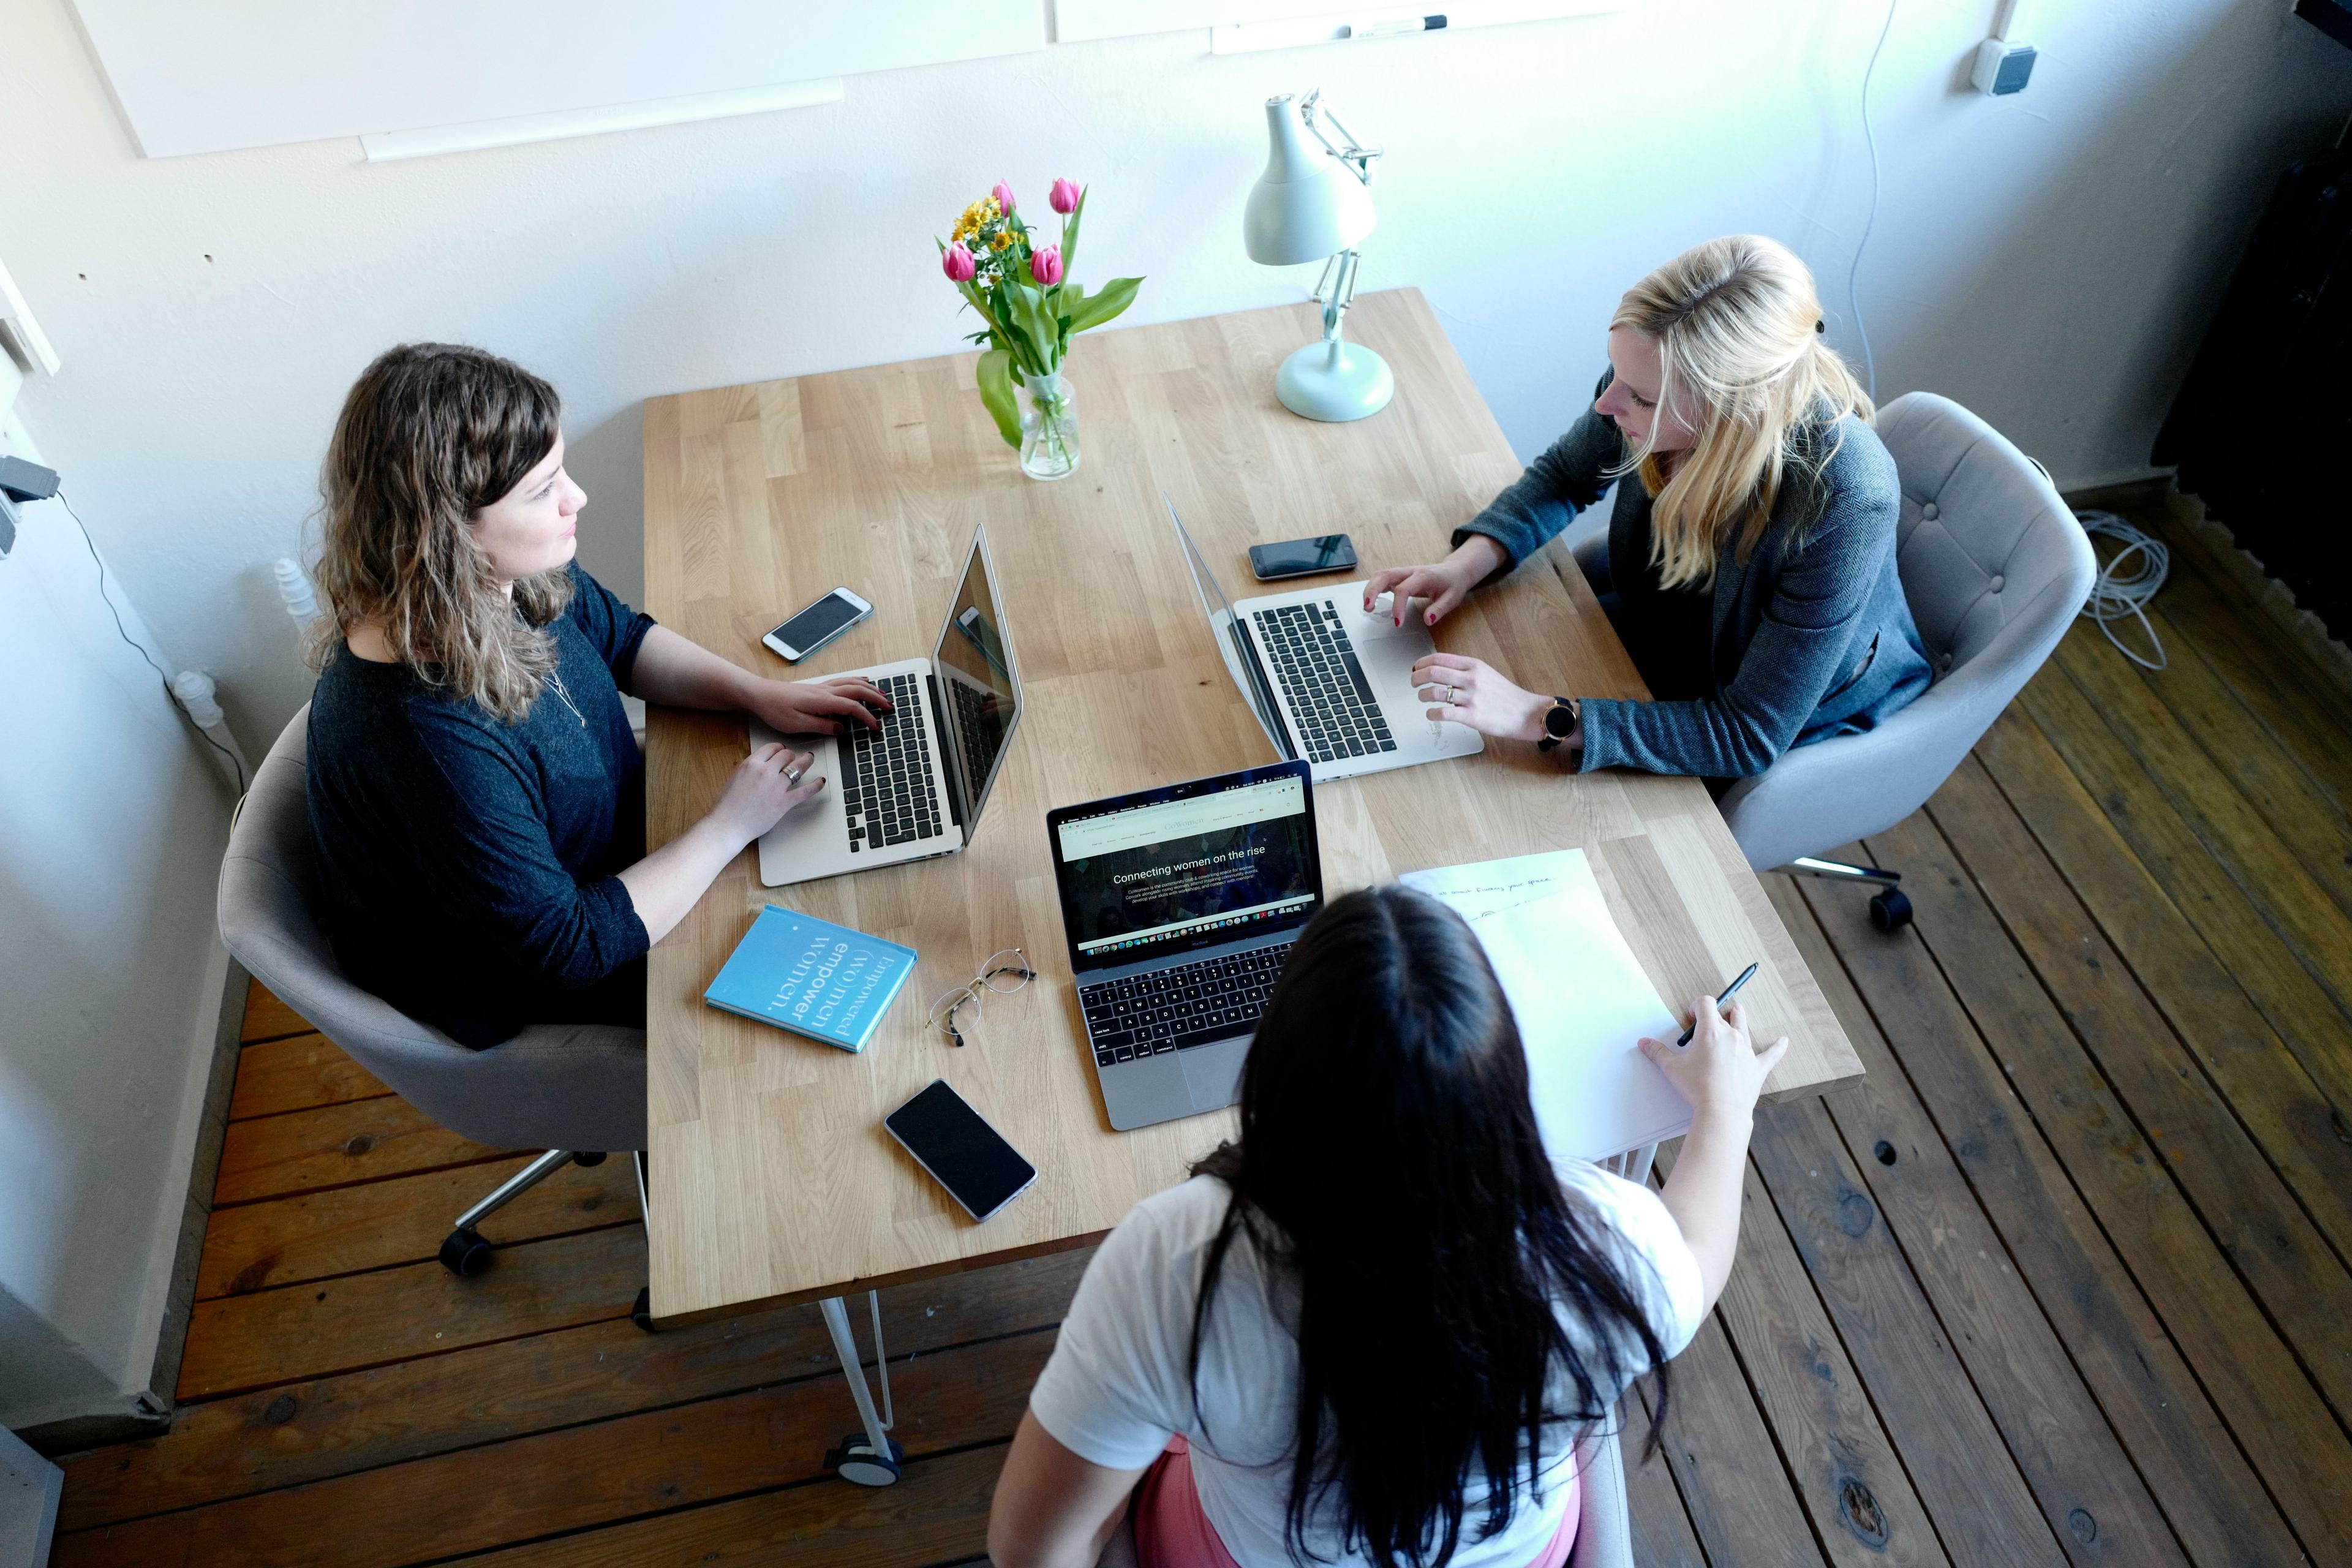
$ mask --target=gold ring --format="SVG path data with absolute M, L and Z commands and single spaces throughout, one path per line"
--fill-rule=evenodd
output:
M 783 772 L 789 787 L 796 787 L 803 776 L 803 771 L 796 766 L 788 766 Z
M 1446 706 L 1454 705 L 1457 695 L 1457 689 L 1450 684 L 1444 687 L 1444 694 L 1441 700 L 1441 704 Z

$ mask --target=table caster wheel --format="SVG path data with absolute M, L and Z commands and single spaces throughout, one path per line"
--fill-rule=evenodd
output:
M 1892 933 L 1913 921 L 1913 907 L 1906 895 L 1897 889 L 1889 889 L 1877 893 L 1869 900 L 1869 917 L 1874 927 L 1881 932 Z
M 599 1165 L 608 1157 L 604 1152 L 579 1152 L 574 1153 L 572 1163 L 577 1165 L 585 1168 Z
M 904 1458 L 903 1447 L 894 1438 L 888 1440 L 889 1452 L 886 1455 L 877 1453 L 866 1435 L 857 1434 L 845 1437 L 839 1447 L 827 1452 L 824 1462 L 843 1479 L 857 1485 L 877 1488 L 891 1485 L 900 1478 Z
M 643 1287 L 636 1295 L 631 1311 L 632 1321 L 642 1331 L 650 1333 L 657 1331 L 655 1322 L 650 1312 L 650 1287 Z
M 486 1270 L 492 1259 L 492 1249 L 478 1232 L 469 1227 L 455 1229 L 444 1241 L 439 1250 L 439 1260 L 446 1268 L 461 1277 L 472 1277 Z

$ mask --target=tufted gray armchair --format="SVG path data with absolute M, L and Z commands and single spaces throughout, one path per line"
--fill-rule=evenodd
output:
M 478 1221 L 567 1163 L 594 1164 L 610 1150 L 642 1151 L 646 1142 L 646 1049 L 644 1030 L 587 1024 L 532 1026 L 499 1046 L 478 1052 L 409 1017 L 345 978 L 314 912 L 318 895 L 317 858 L 307 808 L 307 704 L 293 718 L 260 765 L 233 826 L 217 893 L 217 918 L 225 943 L 240 963 L 294 1011 L 418 1110 L 467 1139 L 499 1148 L 537 1148 L 548 1151 L 458 1217 L 440 1258 L 455 1273 L 470 1275 L 488 1266 L 492 1250 L 474 1228 Z M 641 1292 L 636 1315 L 641 1327 L 649 1325 Z
M 1896 930 L 1911 913 L 1893 871 L 1822 860 L 1822 851 L 1888 829 L 1924 804 L 2050 654 L 2086 599 L 2096 572 L 2089 540 L 2044 473 L 1986 422 L 1946 397 L 1916 391 L 1894 400 L 1879 412 L 1876 430 L 1896 464 L 1901 488 L 1897 563 L 1906 595 L 1936 674 L 1929 690 L 1870 731 L 1790 750 L 1762 774 L 1736 783 L 1719 807 L 1752 868 L 1789 866 L 1813 875 L 1871 882 L 1885 889 L 1872 900 L 1871 916 L 1881 930 Z

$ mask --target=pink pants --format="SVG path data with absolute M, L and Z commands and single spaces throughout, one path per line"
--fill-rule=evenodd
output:
M 1146 1472 L 1135 1489 L 1134 1520 L 1135 1542 L 1140 1568 L 1240 1568 L 1202 1510 L 1193 1480 L 1187 1440 L 1180 1435 L 1172 1437 L 1166 1451 Z M 1562 1568 L 1570 1555 L 1580 1512 L 1580 1483 L 1571 1478 L 1566 1511 L 1557 1533 L 1528 1568 Z

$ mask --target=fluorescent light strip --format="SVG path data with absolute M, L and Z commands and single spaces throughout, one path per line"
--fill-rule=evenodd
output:
M 449 126 L 366 134 L 359 138 L 368 162 L 395 161 L 840 102 L 845 96 L 844 79 L 830 78 L 801 82 L 692 95 L 659 100 L 508 118 Z

